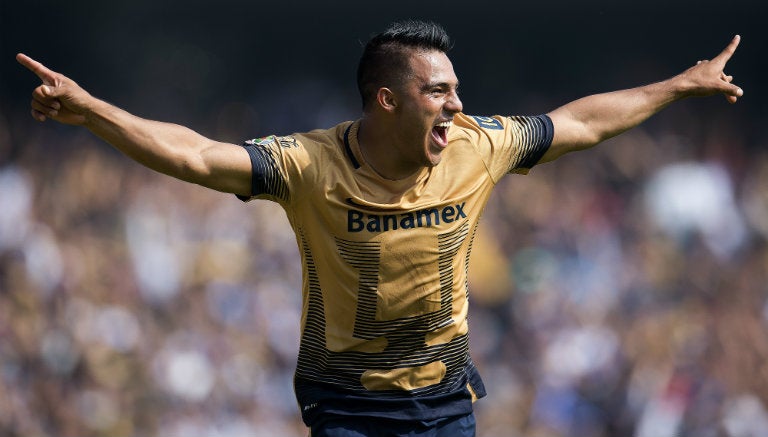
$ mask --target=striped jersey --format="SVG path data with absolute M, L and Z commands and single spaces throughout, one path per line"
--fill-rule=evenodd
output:
M 485 395 L 483 384 L 469 356 L 467 275 L 473 235 L 492 189 L 509 172 L 525 173 L 540 160 L 552 141 L 553 127 L 548 116 L 484 117 L 456 114 L 440 164 L 398 181 L 383 179 L 365 162 L 357 140 L 358 121 L 342 123 L 332 128 L 285 136 L 270 136 L 244 142 L 253 164 L 252 198 L 273 200 L 282 206 L 296 235 L 303 268 L 303 307 L 300 348 L 295 376 L 295 390 L 304 421 L 309 425 L 321 414 L 342 414 L 425 420 L 470 412 L 472 400 Z

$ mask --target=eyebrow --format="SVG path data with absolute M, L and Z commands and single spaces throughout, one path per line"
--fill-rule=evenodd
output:
M 428 90 L 436 87 L 443 88 L 452 88 L 452 84 L 448 82 L 428 82 L 421 87 L 422 90 Z M 459 83 L 458 80 L 455 84 L 455 89 L 459 89 Z

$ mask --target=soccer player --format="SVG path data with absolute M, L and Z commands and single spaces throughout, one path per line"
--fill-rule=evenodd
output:
M 585 97 L 538 116 L 466 116 L 458 92 L 459 83 L 447 54 L 452 44 L 444 30 L 434 23 L 404 20 L 369 40 L 360 59 L 357 78 L 363 104 L 362 117 L 324 130 L 252 139 L 240 145 L 217 142 L 182 126 L 142 119 L 92 96 L 73 81 L 20 53 L 16 58 L 44 82 L 33 91 L 32 117 L 83 126 L 143 165 L 177 178 L 236 195 L 244 200 L 269 199 L 282 205 L 295 233 L 303 265 L 303 305 L 302 334 L 295 378 L 295 390 L 302 416 L 313 436 L 405 435 L 462 437 L 476 434 L 472 403 L 486 391 L 468 353 L 468 301 L 467 272 L 473 238 L 481 212 L 495 186 L 508 172 L 527 173 L 530 168 L 571 151 L 586 149 L 637 125 L 671 103 L 687 97 L 721 94 L 733 103 L 744 93 L 723 70 L 739 43 L 738 35 L 712 61 L 702 61 L 673 78 L 641 87 Z

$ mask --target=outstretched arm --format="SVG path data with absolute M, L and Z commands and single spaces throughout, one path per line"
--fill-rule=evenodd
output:
M 732 83 L 733 77 L 724 73 L 725 65 L 734 53 L 741 38 L 737 35 L 722 52 L 710 61 L 700 61 L 694 66 L 680 74 L 664 81 L 636 88 L 584 97 L 560 107 L 548 114 L 554 123 L 554 136 L 552 145 L 539 162 L 550 161 L 570 151 L 586 149 L 636 126 L 675 101 L 694 96 L 708 96 L 722 93 L 729 102 L 733 103 L 744 94 L 742 89 Z
M 23 54 L 18 54 L 16 60 L 38 76 L 43 83 L 32 92 L 32 116 L 40 122 L 50 119 L 67 124 L 83 126 L 136 161 L 152 169 L 180 179 L 220 191 L 244 195 L 251 195 L 251 164 L 247 152 L 242 147 L 209 139 L 183 126 L 140 118 L 92 96 L 73 81 L 65 76 L 49 69 L 42 64 Z

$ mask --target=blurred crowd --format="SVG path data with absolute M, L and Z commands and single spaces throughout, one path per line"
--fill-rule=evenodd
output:
M 768 148 L 742 136 L 746 121 L 718 119 L 720 112 L 702 112 L 688 120 L 685 112 L 673 112 L 666 123 L 635 129 L 592 150 L 571 155 L 532 170 L 530 176 L 510 175 L 498 185 L 477 233 L 470 274 L 470 322 L 472 354 L 490 394 L 476 404 L 479 437 L 671 437 L 768 436 L 768 190 Z M 241 202 L 234 197 L 186 184 L 139 167 L 85 131 L 51 125 L 35 125 L 25 113 L 0 115 L 0 436 L 225 437 L 306 436 L 291 389 L 301 318 L 301 270 L 295 240 L 281 208 L 267 201 Z

